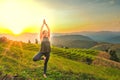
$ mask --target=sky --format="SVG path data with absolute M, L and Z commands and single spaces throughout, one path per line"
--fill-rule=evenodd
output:
M 66 33 L 71 32 L 90 31 L 120 31 L 120 0 L 0 0 L 0 33 L 11 33 L 18 34 L 26 32 L 37 33 L 41 30 L 40 29 L 44 18 L 45 19 L 51 30 L 51 32 L 56 33 Z

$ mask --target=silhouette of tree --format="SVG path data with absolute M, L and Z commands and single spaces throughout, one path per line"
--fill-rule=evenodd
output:
M 28 40 L 28 43 L 31 44 L 31 42 L 32 41 Z
M 65 49 L 69 49 L 69 47 L 64 47 Z
M 110 50 L 109 53 L 111 55 L 110 59 L 118 62 L 120 61 L 117 55 L 115 50 Z
M 7 42 L 9 40 L 4 36 L 2 37 L 0 37 L 0 42 Z
M 38 40 L 36 38 L 35 40 L 35 44 L 38 44 Z
M 86 62 L 88 65 L 92 64 L 92 61 L 94 61 L 90 58 L 86 58 Z

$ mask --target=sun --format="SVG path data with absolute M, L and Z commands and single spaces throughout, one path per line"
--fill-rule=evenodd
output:
M 15 30 L 17 31 L 13 31 L 12 30 L 13 34 L 17 35 L 22 33 L 22 32 L 18 30 L 19 31 Z
M 47 7 L 46 9 L 46 5 L 39 3 L 33 0 L 3 0 L 3 2 L 0 2 L 0 25 L 4 25 L 2 26 L 9 30 L 14 34 L 19 34 L 27 32 L 38 32 L 41 25 L 42 25 L 43 21 L 43 19 L 45 19 L 48 25 L 51 26 L 52 26 L 54 21 L 53 20 L 53 14 L 51 14 L 51 12 Z M 29 29 L 30 30 L 25 30 L 26 28 Z M 32 29 L 30 29 L 28 28 L 31 28 L 32 25 Z M 49 18 L 49 22 L 48 20 Z
M 16 28 L 12 28 L 11 30 L 13 34 L 17 35 L 22 33 L 22 29 Z

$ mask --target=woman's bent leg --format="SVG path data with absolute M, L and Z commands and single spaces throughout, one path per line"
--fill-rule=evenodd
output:
M 33 57 L 33 61 L 37 61 L 41 59 L 41 57 L 43 54 L 44 53 L 40 52 Z

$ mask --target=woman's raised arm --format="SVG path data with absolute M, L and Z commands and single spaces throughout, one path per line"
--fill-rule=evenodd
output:
M 50 39 L 50 29 L 48 25 L 47 25 L 45 20 L 44 19 L 44 24 L 45 24 L 48 30 L 48 36 Z
M 40 40 L 42 40 L 42 33 L 44 25 L 44 23 L 43 23 L 40 30 Z

